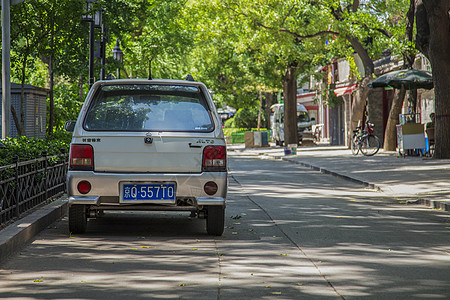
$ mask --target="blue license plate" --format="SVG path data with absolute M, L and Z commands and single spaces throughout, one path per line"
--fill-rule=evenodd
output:
M 153 183 L 149 184 L 123 184 L 122 193 L 122 199 L 125 201 L 137 201 L 160 200 L 175 200 L 175 184 L 171 183 Z

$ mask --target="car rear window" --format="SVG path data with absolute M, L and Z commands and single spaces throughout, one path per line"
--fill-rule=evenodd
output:
M 103 85 L 97 91 L 85 117 L 84 126 L 85 130 L 96 131 L 188 131 L 211 132 L 214 127 L 210 112 L 202 91 L 197 86 L 151 84 L 127 84 L 119 85 Z

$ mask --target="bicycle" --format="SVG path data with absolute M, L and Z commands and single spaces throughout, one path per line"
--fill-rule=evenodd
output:
M 360 125 L 356 127 L 356 130 L 354 130 L 351 142 L 351 146 L 352 154 L 356 155 L 360 152 L 365 156 L 372 156 L 376 154 L 379 150 L 381 146 L 381 144 L 377 136 L 373 135 L 373 131 L 374 124 L 367 121 L 364 130 Z
M 316 144 L 320 142 L 321 141 L 322 133 L 323 124 L 315 124 L 317 125 L 313 125 L 313 129 L 314 135 L 313 137 L 314 141 Z

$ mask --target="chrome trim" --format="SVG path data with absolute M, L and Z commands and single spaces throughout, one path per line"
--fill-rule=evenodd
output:
M 196 199 L 197 203 L 200 207 L 202 205 L 209 206 L 207 205 L 221 206 L 225 206 L 225 199 L 221 197 L 197 197 Z
M 71 196 L 68 198 L 68 202 L 69 206 L 72 205 L 77 204 L 94 205 L 98 205 L 99 203 L 100 197 L 96 196 Z

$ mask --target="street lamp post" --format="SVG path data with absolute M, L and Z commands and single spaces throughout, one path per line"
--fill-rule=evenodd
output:
M 106 30 L 104 25 L 102 24 L 101 28 L 102 32 L 101 43 L 101 69 L 100 78 L 101 80 L 105 80 L 105 74 L 106 56 L 106 44 L 108 40 L 107 35 L 107 30 Z
M 149 61 L 149 75 L 148 79 L 151 80 L 152 80 L 152 65 L 153 55 L 151 55 L 151 57 Z M 151 45 L 148 47 L 153 48 L 154 48 L 154 49 L 158 47 L 157 45 Z
M 119 39 L 117 37 L 116 42 L 116 44 L 113 49 L 112 51 L 113 55 L 113 58 L 119 62 L 121 65 L 123 62 L 123 52 L 120 47 Z M 119 79 L 120 79 L 120 65 L 117 69 L 117 74 L 116 78 Z
M 89 88 L 91 88 L 94 83 L 94 49 L 95 43 L 94 26 L 94 22 L 89 22 Z
M 93 10 L 94 0 L 86 0 L 85 14 L 82 17 L 82 21 L 90 23 L 89 24 L 89 88 L 93 85 L 94 81 L 94 49 L 95 39 L 94 30 L 95 26 L 94 22 L 95 20 L 95 16 Z
M 94 12 L 94 3 L 97 0 L 85 0 L 86 4 L 85 11 L 85 15 L 83 15 L 82 20 L 89 23 L 89 87 L 92 87 L 95 81 L 94 76 L 94 70 L 95 48 L 95 28 L 102 28 L 102 38 L 100 50 L 100 56 L 102 59 L 102 67 L 100 75 L 100 79 L 104 79 L 104 61 L 103 59 L 104 55 L 102 49 L 104 41 L 103 39 L 104 31 L 102 23 L 102 11 L 100 10 Z
M 103 9 L 99 9 L 99 10 L 95 12 L 94 19 L 94 28 L 98 28 L 101 29 L 101 36 L 99 44 L 100 45 L 99 50 L 98 56 L 95 56 L 100 58 L 101 62 L 100 80 L 104 80 L 105 78 L 105 66 L 106 62 L 105 51 L 107 39 L 106 34 L 106 29 L 102 22 Z

